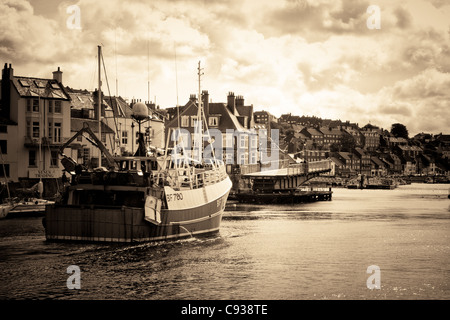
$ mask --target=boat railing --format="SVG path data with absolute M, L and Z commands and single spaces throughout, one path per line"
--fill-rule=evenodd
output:
M 201 188 L 201 187 L 217 183 L 227 178 L 226 167 L 222 162 L 208 168 L 200 168 L 190 167 L 168 170 L 163 172 L 159 172 L 154 176 L 153 181 L 154 183 L 159 184 L 164 183 L 164 185 L 169 186 L 175 189 L 187 188 L 194 189 Z

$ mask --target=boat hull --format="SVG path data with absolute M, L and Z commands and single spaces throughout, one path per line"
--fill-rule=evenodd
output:
M 193 207 L 161 210 L 161 223 L 152 223 L 145 219 L 145 209 L 133 207 L 103 207 L 61 206 L 57 205 L 47 206 L 44 224 L 47 240 L 58 240 L 100 242 L 139 242 L 176 239 L 215 232 L 219 230 L 225 206 L 231 186 L 231 182 L 228 178 L 222 182 L 222 193 L 204 203 Z M 206 195 L 207 191 L 202 188 L 198 191 Z

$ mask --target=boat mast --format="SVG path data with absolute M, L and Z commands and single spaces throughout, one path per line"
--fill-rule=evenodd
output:
M 40 125 L 39 132 L 39 162 L 38 169 L 39 177 L 38 188 L 39 198 L 42 198 L 43 192 L 43 186 L 42 177 L 43 171 L 45 168 L 45 163 L 44 165 L 45 158 L 45 156 L 43 160 L 42 145 L 42 140 L 45 133 L 46 132 L 42 132 L 45 130 L 45 124 L 44 126 L 45 121 L 45 117 L 43 117 L 42 113 L 44 112 L 45 108 L 45 100 L 43 101 L 43 105 L 41 108 L 40 101 L 41 103 L 40 97 L 40 93 L 38 90 L 38 95 L 39 117 L 39 121 Z
M 197 149 L 198 154 L 198 158 L 197 160 L 201 162 L 202 161 L 203 141 L 203 110 L 201 94 L 201 76 L 203 75 L 201 66 L 201 62 L 199 60 L 198 65 L 198 102 L 197 123 L 197 138 L 196 136 L 197 141 L 196 142 L 198 150 Z
M 97 105 L 98 103 L 97 112 L 97 116 L 98 132 L 98 136 L 101 142 L 102 138 L 101 131 L 101 99 L 102 101 L 101 92 L 101 46 L 98 46 L 98 97 Z M 99 149 L 98 153 L 99 157 L 98 165 L 100 168 L 101 164 L 101 159 L 102 153 L 100 149 Z

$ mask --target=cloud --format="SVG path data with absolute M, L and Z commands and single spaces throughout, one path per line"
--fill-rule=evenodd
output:
M 48 76 L 59 65 L 63 71 L 65 84 L 80 88 L 95 89 L 97 47 L 101 43 L 110 81 L 117 76 L 119 85 L 119 94 L 129 97 L 147 99 L 147 84 L 151 82 L 151 96 L 163 107 L 173 106 L 178 99 L 181 104 L 193 93 L 197 92 L 197 64 L 200 59 L 204 68 L 201 88 L 209 90 L 212 101 L 225 101 L 227 92 L 232 91 L 245 97 L 246 102 L 277 115 L 287 112 L 345 119 L 362 123 L 366 121 L 386 127 L 395 122 L 403 122 L 413 129 L 430 128 L 435 123 L 435 130 L 448 127 L 441 119 L 448 118 L 448 76 L 450 69 L 450 25 L 447 18 L 450 13 L 450 6 L 439 0 L 413 0 L 400 6 L 388 0 L 377 1 L 381 11 L 381 30 L 367 29 L 367 7 L 373 3 L 368 0 L 349 1 L 305 0 L 262 1 L 249 0 L 211 1 L 199 0 L 149 1 L 89 0 L 67 1 L 48 0 L 24 1 L 0 0 L 0 60 L 13 64 L 17 75 Z M 68 18 L 67 7 L 74 4 L 80 6 L 82 30 L 69 30 L 65 24 Z M 428 114 L 423 110 L 432 110 L 439 113 L 440 117 Z
M 411 22 L 412 16 L 410 15 L 408 11 L 401 7 L 397 7 L 399 8 L 395 9 L 394 13 L 397 19 L 397 23 L 396 24 L 399 28 L 404 29 L 405 29 L 411 26 Z

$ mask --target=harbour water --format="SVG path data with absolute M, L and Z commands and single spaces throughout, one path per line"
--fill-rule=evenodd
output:
M 46 242 L 41 217 L 19 217 L 0 220 L 0 299 L 49 299 L 92 300 L 106 299 L 195 300 L 360 300 L 385 299 L 404 300 L 421 299 L 450 300 L 450 201 L 448 197 L 449 184 L 410 184 L 391 190 L 353 190 L 334 188 L 332 201 L 327 201 L 294 205 L 248 205 L 229 202 L 219 233 L 210 236 L 167 242 L 132 244 L 95 244 Z M 79 266 L 80 289 L 68 289 L 68 266 Z M 369 289 L 368 280 L 375 275 L 380 288 Z M 378 272 L 368 271 L 368 266 L 378 266 Z

